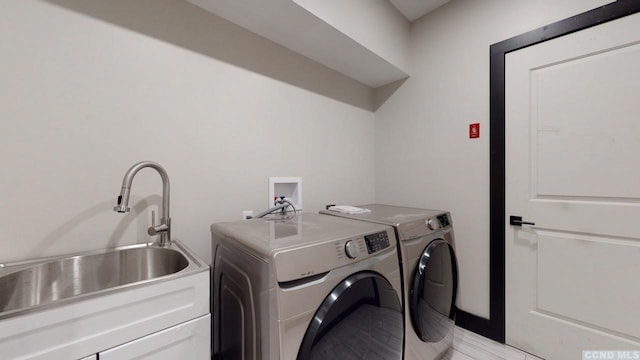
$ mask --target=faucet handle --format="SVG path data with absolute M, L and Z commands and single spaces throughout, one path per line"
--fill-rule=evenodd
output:
M 169 230 L 169 226 L 166 224 L 162 224 L 162 223 L 158 225 L 155 224 L 155 211 L 152 210 L 152 224 L 153 225 L 148 228 L 147 233 L 151 236 L 159 235 L 161 233 L 166 232 Z

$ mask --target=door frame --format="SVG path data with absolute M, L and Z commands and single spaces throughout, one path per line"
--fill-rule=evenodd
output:
M 456 321 L 457 325 L 501 343 L 505 342 L 505 220 L 506 216 L 505 175 L 505 57 L 507 53 L 607 22 L 640 12 L 640 0 L 619 0 L 583 13 L 528 32 L 497 43 L 490 46 L 490 235 L 490 318 L 488 319 L 459 310 Z

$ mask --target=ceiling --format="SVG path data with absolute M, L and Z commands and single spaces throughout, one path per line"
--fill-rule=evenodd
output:
M 421 17 L 427 13 L 444 4 L 450 0 L 389 0 L 409 21 L 413 21 Z

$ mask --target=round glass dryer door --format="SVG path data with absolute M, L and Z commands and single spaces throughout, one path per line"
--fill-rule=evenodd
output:
M 438 342 L 446 336 L 454 325 L 455 311 L 455 300 L 457 288 L 457 265 L 454 251 L 452 246 L 442 239 L 436 239 L 429 243 L 421 255 L 415 272 L 410 295 L 410 312 L 412 324 L 417 335 L 425 342 Z
M 304 336 L 297 359 L 302 360 L 324 360 L 328 359 L 349 360 L 372 358 L 390 360 L 402 360 L 404 330 L 401 305 L 399 295 L 389 282 L 379 274 L 374 272 L 360 272 L 350 276 L 333 289 L 316 312 Z

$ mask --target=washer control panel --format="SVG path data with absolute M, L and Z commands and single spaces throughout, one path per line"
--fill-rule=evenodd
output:
M 390 246 L 389 239 L 386 231 L 376 233 L 364 236 L 367 248 L 368 253 L 371 254 L 387 248 Z
M 274 252 L 274 259 L 277 282 L 287 282 L 321 274 L 328 271 L 376 256 L 395 249 L 397 244 L 393 228 L 381 224 L 378 228 L 387 229 L 380 231 L 376 229 L 371 232 L 356 236 L 351 236 L 340 239 L 313 243 L 307 246 L 293 247 Z

